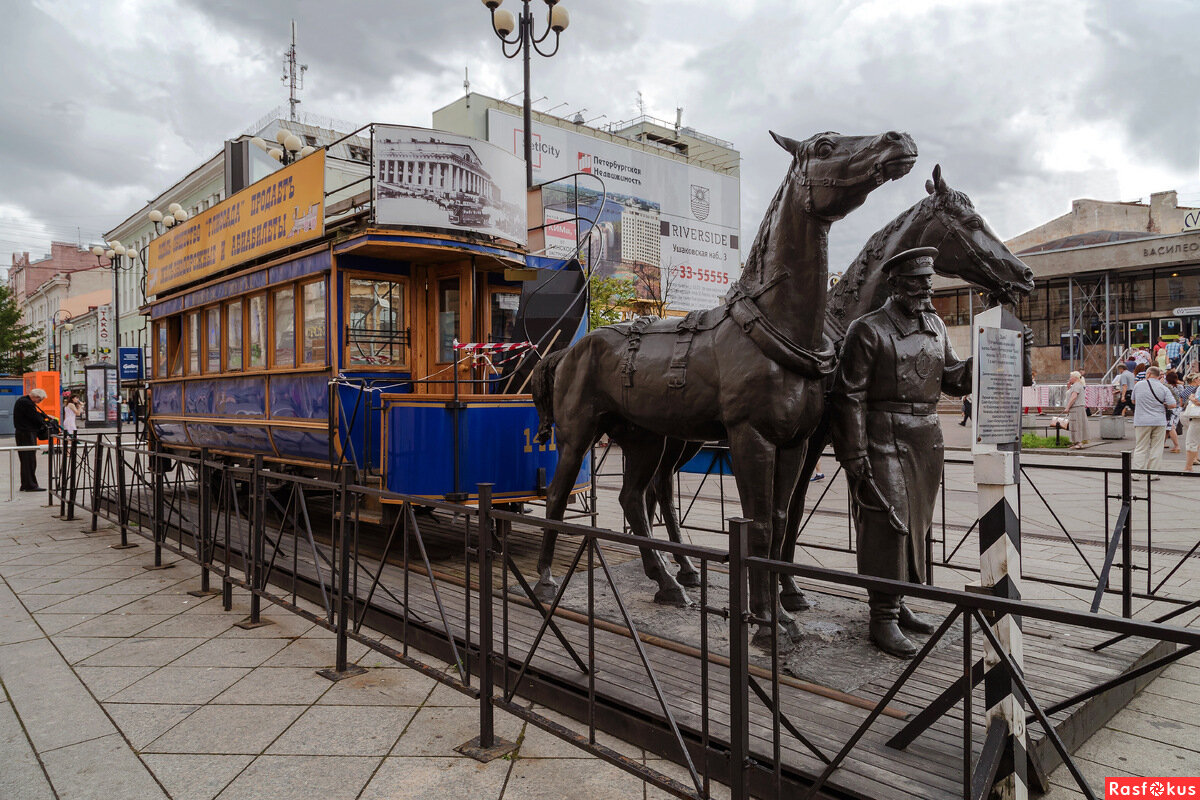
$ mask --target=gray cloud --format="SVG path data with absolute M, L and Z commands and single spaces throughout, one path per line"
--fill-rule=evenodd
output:
M 639 89 L 651 114 L 670 119 L 682 105 L 686 124 L 731 141 L 742 151 L 742 232 L 750 238 L 788 163 L 766 129 L 801 138 L 821 129 L 857 133 L 904 129 L 918 141 L 922 159 L 909 177 L 879 189 L 864 207 L 832 229 L 830 264 L 847 264 L 871 231 L 920 198 L 933 163 L 941 163 L 952 184 L 968 192 L 1001 235 L 1013 235 L 1067 210 L 1073 197 L 1089 195 L 1115 199 L 1196 185 L 1197 69 L 1186 32 L 1200 29 L 1200 4 L 1169 0 L 1133 4 L 1114 0 L 891 2 L 635 0 L 564 0 L 573 17 L 559 56 L 534 63 L 533 96 L 549 95 L 540 109 L 564 102 L 610 121 L 634 116 Z M 25 231 L 30 238 L 76 229 L 104 231 L 218 149 L 220 144 L 287 98 L 278 76 L 292 16 L 298 20 L 301 61 L 309 65 L 302 109 L 358 123 L 374 120 L 427 126 L 432 110 L 460 96 L 464 67 L 470 67 L 473 89 L 502 97 L 520 89 L 520 63 L 503 59 L 479 0 L 369 0 L 344 5 L 302 0 L 167 0 L 153 6 L 18 2 L 5 4 L 8 28 L 20 32 L 0 48 L 0 66 L 11 79 L 0 90 L 0 216 L 14 208 L 14 220 L 0 226 L 0 265 Z

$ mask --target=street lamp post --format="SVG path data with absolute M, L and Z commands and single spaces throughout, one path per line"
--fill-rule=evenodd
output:
M 527 187 L 533 186 L 530 84 L 530 64 L 532 52 L 536 52 L 544 57 L 552 57 L 557 53 L 561 34 L 569 25 L 569 15 L 566 9 L 559 4 L 559 0 L 544 0 L 548 8 L 547 25 L 541 36 L 534 35 L 534 18 L 530 6 L 531 0 L 521 0 L 522 8 L 517 18 L 510 11 L 499 8 L 503 0 L 481 0 L 491 13 L 494 32 L 501 41 L 504 57 L 511 59 L 523 54 L 523 77 L 524 99 L 523 109 L 524 139 L 524 156 L 526 164 Z M 549 37 L 550 33 L 554 33 L 554 49 L 545 53 L 539 45 Z M 508 36 L 516 31 L 516 35 L 511 40 Z M 510 44 L 514 48 L 509 52 Z
M 113 271 L 113 295 L 112 299 L 116 346 L 118 356 L 116 366 L 116 403 L 117 407 L 116 420 L 117 441 L 119 446 L 122 432 L 121 393 L 121 380 L 119 362 L 120 338 L 120 301 L 119 272 L 135 270 L 141 257 L 135 247 L 127 248 L 117 240 L 113 240 L 108 243 L 108 250 L 98 245 L 92 248 L 92 252 L 97 258 L 99 266 L 103 266 L 102 259 L 107 258 Z M 182 213 L 186 219 L 186 213 L 180 208 L 177 213 Z
M 251 138 L 251 143 L 285 166 L 314 152 L 316 148 L 309 145 L 305 145 L 299 136 L 281 127 L 276 133 L 275 140 L 281 146 L 272 148 L 266 141 L 257 136 Z
M 64 330 L 69 331 L 73 329 L 73 324 L 69 321 L 73 315 L 66 309 L 59 309 L 54 314 L 51 319 L 53 327 L 54 339 L 54 346 L 56 355 L 57 367 L 60 378 L 60 385 L 59 390 L 61 398 L 64 383 L 63 374 L 63 355 L 61 341 L 61 332 Z M 65 314 L 65 317 L 60 323 L 59 318 L 59 314 Z

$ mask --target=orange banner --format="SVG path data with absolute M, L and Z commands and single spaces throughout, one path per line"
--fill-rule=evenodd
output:
M 150 244 L 148 261 L 147 294 L 154 294 L 199 280 L 257 257 L 297 244 L 321 237 L 324 232 L 324 192 L 325 152 L 323 148 L 249 186 L 231 197 L 168 231 Z

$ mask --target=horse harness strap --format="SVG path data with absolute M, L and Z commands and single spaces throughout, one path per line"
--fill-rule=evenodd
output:
M 807 349 L 796 343 L 775 327 L 763 314 L 751 297 L 742 295 L 734 298 L 727 308 L 730 317 L 768 358 L 789 370 L 810 378 L 820 378 L 831 374 L 836 367 L 837 351 L 830 346 L 818 351 Z
M 691 311 L 680 321 L 676 329 L 678 333 L 672 353 L 672 357 L 667 372 L 667 383 L 669 388 L 676 389 L 684 388 L 686 381 L 686 372 L 689 353 L 693 337 L 701 325 L 701 316 L 703 312 Z
M 630 322 L 626 338 L 626 353 L 622 362 L 621 371 L 624 376 L 624 386 L 629 387 L 633 386 L 633 375 L 636 370 L 636 356 L 641 344 L 641 339 L 647 328 L 659 319 L 656 315 L 640 316 Z

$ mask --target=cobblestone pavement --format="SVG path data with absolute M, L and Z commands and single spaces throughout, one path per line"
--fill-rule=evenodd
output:
M 247 595 L 237 592 L 232 612 L 223 612 L 219 598 L 189 596 L 198 585 L 198 568 L 182 560 L 167 570 L 149 571 L 151 548 L 111 549 L 118 536 L 108 527 L 90 534 L 84 521 L 63 522 L 44 505 L 46 494 L 19 494 L 11 503 L 0 500 L 0 799 L 91 798 L 286 798 L 332 800 L 339 798 L 659 798 L 667 795 L 508 714 L 496 712 L 497 734 L 520 743 L 514 756 L 484 765 L 459 755 L 452 749 L 475 735 L 476 711 L 469 697 L 351 642 L 350 656 L 369 672 L 333 685 L 313 673 L 334 661 L 332 634 L 280 609 L 265 608 L 264 615 L 276 624 L 248 631 L 233 626 L 248 614 Z M 1200 666 L 1195 659 L 1171 667 L 1079 751 L 1080 764 L 1096 788 L 1106 774 L 1200 775 Z M 603 743 L 679 779 L 683 771 L 628 744 L 603 736 Z M 808 548 L 804 557 L 833 566 L 849 566 L 851 556 Z M 1054 773 L 1053 800 L 1078 797 L 1065 770 Z M 1046 591 L 1057 602 L 1074 602 L 1087 593 Z M 720 525 L 717 504 L 705 499 L 697 507 Z M 939 583 L 971 578 L 942 568 Z M 823 536 L 846 536 L 831 516 Z M 1179 503 L 1194 503 L 1198 494 L 1183 486 Z M 718 533 L 692 536 L 708 544 L 720 543 Z M 7 483 L 7 463 L 0 458 L 0 487 Z M 1048 563 L 1059 553 L 1051 540 Z

